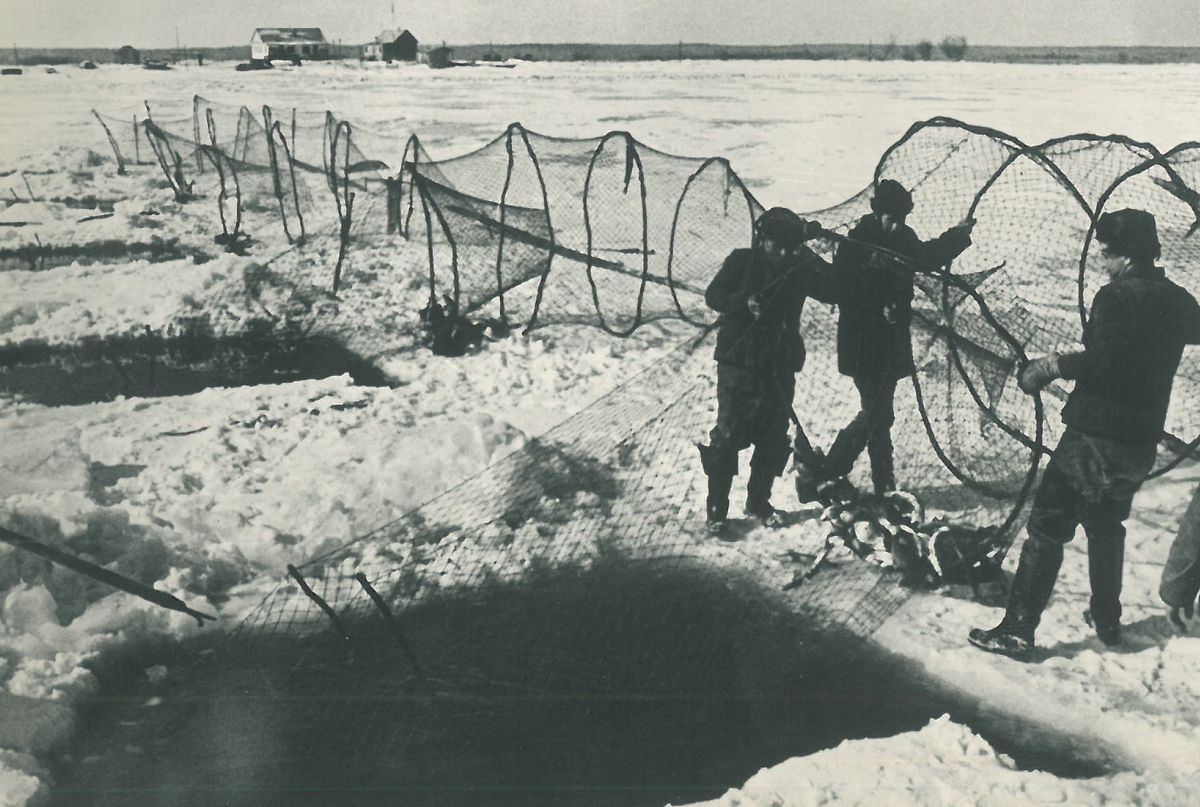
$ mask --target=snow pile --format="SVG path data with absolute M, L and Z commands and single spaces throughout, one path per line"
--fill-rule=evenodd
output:
M 998 753 L 983 739 L 944 715 L 919 731 L 888 738 L 849 742 L 804 758 L 795 758 L 755 775 L 743 786 L 703 805 L 707 807 L 765 807 L 790 804 L 819 805 L 887 804 L 891 807 L 942 805 L 978 805 L 984 807 L 1055 804 L 1096 805 L 1120 803 L 1130 805 L 1190 803 L 1200 782 L 1200 775 L 1167 773 L 1149 780 L 1132 773 L 1082 780 L 1064 779 L 1045 772 L 1019 770 L 1010 758 Z
M 51 344 L 73 344 L 83 339 L 140 332 L 146 328 L 161 330 L 189 309 L 188 301 L 211 286 L 240 271 L 247 259 L 224 255 L 221 259 L 197 265 L 190 259 L 152 263 L 145 261 L 116 265 L 75 265 L 45 272 L 17 271 L 5 273 L 7 292 L 0 301 L 0 340 L 14 343 L 36 341 Z
M 21 807 L 27 804 L 33 804 L 39 799 L 46 795 L 47 791 L 41 780 L 48 776 L 33 756 L 0 749 L 0 807 Z

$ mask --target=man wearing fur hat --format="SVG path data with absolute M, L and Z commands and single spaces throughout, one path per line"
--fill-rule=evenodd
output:
M 738 471 L 738 453 L 753 445 L 745 513 L 765 523 L 779 522 L 770 500 L 772 485 L 783 470 L 791 453 L 787 431 L 796 378 L 805 361 L 805 347 L 798 327 L 807 296 L 828 297 L 814 268 L 825 263 L 803 244 L 821 231 L 818 225 L 808 223 L 786 208 L 771 208 L 756 220 L 752 248 L 733 250 L 706 290 L 706 305 L 720 313 L 716 346 L 718 411 L 709 446 L 699 445 L 703 467 L 708 479 L 706 514 L 709 529 L 718 533 L 726 522 L 732 481 Z
M 1003 619 L 993 630 L 972 629 L 968 640 L 980 649 L 1024 660 L 1030 656 L 1041 615 L 1048 602 L 1063 559 L 1063 548 L 1082 523 L 1087 539 L 1091 600 L 1084 616 L 1106 646 L 1119 643 L 1125 526 L 1134 495 L 1154 465 L 1157 445 L 1163 433 L 1173 381 L 1185 344 L 1200 344 L 1200 306 L 1188 292 L 1165 277 L 1164 270 L 1154 264 L 1161 250 L 1154 215 L 1142 210 L 1126 209 L 1101 215 L 1094 228 L 1100 263 L 1110 279 L 1096 294 L 1083 333 L 1083 351 L 1062 355 L 1052 354 L 1028 363 L 1019 373 L 1020 388 L 1032 395 L 1058 377 L 1076 381 L 1060 416 L 1066 427 L 1047 465 L 1028 520 L 1027 533 Z
M 835 253 L 831 272 L 839 314 L 837 342 L 839 372 L 853 380 L 860 396 L 860 412 L 837 436 L 821 468 L 800 467 L 797 486 L 802 500 L 814 500 L 818 480 L 847 475 L 865 448 L 869 456 L 874 490 L 881 494 L 895 489 L 891 428 L 894 421 L 893 400 L 898 381 L 914 372 L 910 333 L 914 272 L 922 268 L 932 269 L 949 263 L 971 244 L 970 233 L 973 221 L 957 225 L 931 241 L 922 241 L 905 222 L 913 207 L 912 195 L 899 182 L 887 179 L 878 182 L 871 204 L 872 211 L 857 222 Z

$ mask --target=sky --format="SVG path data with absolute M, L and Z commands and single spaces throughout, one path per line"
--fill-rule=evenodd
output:
M 114 47 L 125 43 L 143 47 L 172 47 L 178 37 L 185 46 L 245 45 L 256 26 L 320 27 L 331 42 L 362 43 L 393 24 L 410 29 L 420 41 L 464 44 L 540 42 L 780 44 L 938 41 L 948 35 L 965 36 L 972 45 L 1137 45 L 1200 46 L 1200 0 L 602 0 L 430 0 L 424 4 L 403 0 L 69 0 L 0 0 L 0 29 L 8 34 L 2 47 Z

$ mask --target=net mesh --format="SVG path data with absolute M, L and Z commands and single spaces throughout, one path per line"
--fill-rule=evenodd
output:
M 322 227 L 339 231 L 338 273 L 352 248 L 370 251 L 399 233 L 426 248 L 427 278 L 411 277 L 409 286 L 447 304 L 455 315 L 485 316 L 527 328 L 569 323 L 591 325 L 626 336 L 648 321 L 673 317 L 700 327 L 704 343 L 716 316 L 704 304 L 703 291 L 729 251 L 748 243 L 761 206 L 723 158 L 685 158 L 657 151 L 620 132 L 593 139 L 557 139 L 527 131 L 517 123 L 474 153 L 435 161 L 412 136 L 400 159 L 371 156 L 383 146 L 327 113 L 318 125 L 313 116 L 221 107 L 196 97 L 191 119 L 143 120 L 140 131 L 177 194 L 192 192 L 200 178 L 216 179 L 218 209 L 224 236 L 235 240 L 245 215 L 256 203 L 277 215 L 289 240 L 298 241 Z M 1077 344 L 1088 302 L 1102 278 L 1087 269 L 1093 222 L 1105 208 L 1135 206 L 1154 211 L 1160 222 L 1168 271 L 1188 287 L 1195 242 L 1187 238 L 1196 219 L 1196 148 L 1186 144 L 1166 153 L 1122 137 L 1075 136 L 1030 147 L 1002 133 L 941 118 L 917 124 L 881 158 L 874 179 L 893 178 L 912 190 L 916 204 L 908 223 L 927 239 L 968 218 L 976 222 L 973 245 L 947 269 L 915 268 L 913 342 L 916 372 L 897 392 L 896 459 L 902 485 L 933 506 L 1012 529 L 1043 455 L 1058 437 L 1063 388 L 1030 398 L 1014 385 L 1014 368 L 1028 356 Z M 810 362 L 798 379 L 795 418 L 814 445 L 827 446 L 843 425 L 837 416 L 857 399 L 852 384 L 834 370 L 836 310 L 811 302 L 802 322 Z M 828 258 L 868 207 L 870 188 L 839 205 L 809 214 L 832 234 L 813 245 Z M 1166 435 L 1180 448 L 1197 440 L 1195 396 L 1176 394 Z M 683 454 L 673 467 L 696 466 L 689 447 L 704 431 L 707 413 L 681 417 Z M 709 363 L 707 347 L 694 345 L 673 371 L 693 377 Z M 712 400 L 712 377 L 686 385 L 699 401 Z M 1189 354 L 1179 376 L 1181 386 L 1196 383 L 1195 361 Z M 1179 460 L 1178 452 L 1164 452 L 1157 473 Z M 195 142 L 202 118 L 209 143 Z M 417 333 L 410 320 L 405 339 Z
M 249 771 L 230 749 L 186 743 L 190 753 L 219 757 L 238 773 L 226 787 L 363 780 L 405 787 L 468 762 L 496 765 L 496 748 L 557 738 L 559 754 L 609 753 L 610 747 L 575 748 L 534 702 L 558 704 L 564 725 L 586 718 L 562 704 L 573 697 L 610 704 L 637 692 L 660 704 L 677 695 L 712 701 L 713 687 L 731 686 L 750 702 L 754 688 L 782 673 L 787 663 L 768 654 L 760 669 L 724 680 L 717 661 L 749 633 L 770 634 L 769 646 L 803 646 L 814 630 L 868 636 L 910 596 L 894 572 L 842 554 L 796 587 L 787 584 L 821 550 L 825 530 L 816 519 L 791 526 L 771 541 L 715 542 L 703 532 L 704 476 L 696 450 L 715 419 L 712 314 L 702 292 L 730 250 L 747 245 L 760 205 L 724 159 L 683 158 L 653 150 L 621 132 L 590 140 L 557 140 L 514 126 L 475 153 L 436 162 L 411 138 L 398 165 L 375 158 L 353 127 L 327 116 L 315 160 L 316 132 L 268 113 L 260 130 L 256 117 L 227 110 L 208 130 L 238 132 L 230 151 L 216 135 L 199 153 L 161 123 L 143 128 L 174 152 L 166 166 L 197 166 L 197 177 L 266 171 L 283 220 L 338 229 L 344 254 L 401 231 L 427 253 L 411 287 L 465 315 L 490 316 L 527 328 L 586 323 L 622 336 L 655 319 L 676 318 L 697 326 L 695 337 L 606 396 L 467 482 L 372 534 L 299 566 L 235 629 L 179 675 L 162 734 L 226 704 L 224 692 L 245 692 L 250 733 L 256 710 L 290 708 L 287 768 Z M 1101 274 L 1089 266 L 1094 222 L 1102 211 L 1135 206 L 1156 214 L 1168 276 L 1200 293 L 1200 239 L 1190 237 L 1200 216 L 1200 146 L 1190 143 L 1166 153 L 1120 137 L 1073 136 L 1031 148 L 1002 133 L 939 118 L 917 124 L 882 157 L 875 174 L 910 187 L 916 204 L 908 223 L 925 239 L 972 217 L 974 244 L 946 269 L 914 270 L 914 375 L 897 390 L 894 436 L 897 480 L 927 506 L 970 524 L 998 526 L 1002 544 L 1012 541 L 1042 458 L 1061 432 L 1062 385 L 1033 398 L 1018 390 L 1013 371 L 1029 356 L 1076 345 Z M 836 372 L 836 310 L 810 301 L 802 322 L 809 360 L 797 379 L 795 414 L 812 443 L 827 447 L 858 403 L 854 386 Z M 1197 356 L 1187 352 L 1178 377 L 1157 474 L 1179 461 L 1200 435 Z M 831 232 L 814 247 L 828 258 L 869 206 L 870 188 L 839 205 L 807 214 Z M 651 709 L 621 714 L 626 736 L 656 743 Z M 369 748 L 386 750 L 397 763 L 385 772 L 363 769 Z M 473 758 L 480 735 L 497 741 Z M 850 477 L 865 486 L 865 459 Z

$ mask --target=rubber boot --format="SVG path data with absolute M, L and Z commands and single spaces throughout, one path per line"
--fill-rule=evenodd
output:
M 800 504 L 805 504 L 820 501 L 819 487 L 822 480 L 818 472 L 804 464 L 798 464 L 796 468 L 796 478 L 795 483 L 797 495 Z
M 782 523 L 782 519 L 770 502 L 771 491 L 775 480 L 783 471 L 792 452 L 785 439 L 779 442 L 756 445 L 750 464 L 751 471 L 747 486 L 746 514 L 769 526 L 777 526 Z
M 776 477 L 772 468 L 768 468 L 761 464 L 752 464 L 750 476 L 747 485 L 747 498 L 744 512 L 757 520 L 765 526 L 778 526 L 781 520 L 778 513 L 770 502 L 771 491 Z
M 706 527 L 710 533 L 719 534 L 723 532 L 727 525 L 727 518 L 729 507 L 729 496 L 733 477 L 728 475 L 708 477 L 708 489 L 706 503 Z
M 729 505 L 729 496 L 733 480 L 737 470 L 737 454 L 729 455 L 718 447 L 697 444 L 701 457 L 702 466 L 707 476 L 706 523 L 709 532 L 720 533 L 726 528 Z
M 801 505 L 820 501 L 820 487 L 827 477 L 825 470 L 826 458 L 821 449 L 812 447 L 807 440 L 798 438 L 793 453 L 793 459 L 796 475 L 795 484 L 798 500 Z
M 882 495 L 896 489 L 894 471 L 893 448 L 890 430 L 880 429 L 871 439 L 867 447 L 867 451 L 870 462 L 872 479 L 874 490 L 877 495 Z
M 1125 536 L 1122 528 L 1121 534 L 1095 538 L 1088 536 L 1088 556 L 1091 593 L 1090 607 L 1084 614 L 1085 619 L 1106 646 L 1119 644 L 1121 636 L 1120 621 L 1121 612 L 1120 595 L 1122 587 Z
M 867 446 L 870 435 L 870 421 L 865 413 L 859 412 L 836 436 L 825 458 L 825 468 L 828 477 L 833 478 L 849 475 L 862 451 Z
M 972 629 L 967 637 L 971 644 L 986 651 L 1008 656 L 1026 662 L 1032 654 L 1036 629 L 1052 592 L 1063 558 L 1063 544 L 1030 536 L 1023 545 L 1018 568 L 1013 580 L 1005 615 L 999 624 L 991 630 Z

